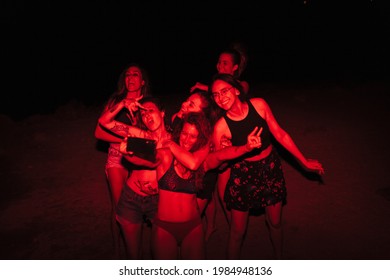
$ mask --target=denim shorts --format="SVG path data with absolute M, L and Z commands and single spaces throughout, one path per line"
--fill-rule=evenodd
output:
M 117 219 L 120 224 L 126 223 L 127 222 L 135 224 L 142 223 L 146 220 L 152 220 L 157 212 L 158 198 L 158 194 L 154 195 L 148 195 L 144 196 L 140 195 L 133 191 L 130 187 L 125 184 L 120 197 L 117 207 Z

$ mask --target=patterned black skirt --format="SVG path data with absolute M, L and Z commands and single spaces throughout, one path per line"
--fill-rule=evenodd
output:
M 242 211 L 248 211 L 251 209 L 257 209 L 276 204 L 276 203 L 281 202 L 285 203 L 287 195 L 286 189 L 285 180 L 280 159 L 274 148 L 269 156 L 259 161 L 247 161 L 243 160 L 232 165 L 231 170 L 230 178 L 227 184 L 224 196 L 224 200 L 228 209 L 232 209 Z

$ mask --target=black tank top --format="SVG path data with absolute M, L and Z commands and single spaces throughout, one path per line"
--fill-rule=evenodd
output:
M 176 172 L 174 168 L 174 160 L 172 160 L 172 163 L 170 167 L 166 172 L 158 181 L 159 190 L 160 189 L 175 192 L 192 194 L 196 193 L 196 188 L 195 183 L 194 176 L 192 176 L 188 179 L 184 179 L 179 176 Z
M 231 142 L 233 146 L 241 146 L 246 144 L 248 135 L 257 125 L 260 130 L 262 126 L 263 130 L 260 136 L 261 138 L 262 145 L 259 149 L 255 149 L 249 154 L 252 156 L 256 155 L 267 148 L 271 143 L 271 136 L 269 128 L 266 121 L 260 116 L 250 101 L 248 101 L 248 114 L 243 120 L 237 121 L 232 120 L 225 115 L 223 116 L 231 132 L 232 136 Z
M 127 125 L 136 125 L 136 119 L 132 120 L 130 115 L 127 109 L 123 108 L 124 109 L 121 109 L 115 117 L 114 119 L 117 121 L 121 122 Z

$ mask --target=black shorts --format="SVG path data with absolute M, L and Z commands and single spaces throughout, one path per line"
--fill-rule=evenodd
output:
M 210 200 L 215 189 L 218 176 L 218 170 L 211 170 L 207 172 L 206 172 L 203 179 L 202 185 L 202 189 L 197 191 L 197 198 Z

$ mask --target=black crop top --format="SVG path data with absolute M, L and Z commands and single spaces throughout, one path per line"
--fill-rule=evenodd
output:
M 256 155 L 267 148 L 271 143 L 271 136 L 269 128 L 266 121 L 260 116 L 250 101 L 248 103 L 248 114 L 243 120 L 237 121 L 232 120 L 225 115 L 223 116 L 231 132 L 232 136 L 231 142 L 233 146 L 241 146 L 247 144 L 247 137 L 256 125 L 260 129 L 262 126 L 263 130 L 260 136 L 261 138 L 262 145 L 261 147 L 250 152 L 251 155 Z
M 172 160 L 172 163 L 170 167 L 166 172 L 158 181 L 158 183 L 159 189 L 164 190 L 175 192 L 193 194 L 197 193 L 196 192 L 196 188 L 195 183 L 194 176 L 192 176 L 188 179 L 184 179 L 179 176 L 176 172 L 174 168 L 174 160 Z

